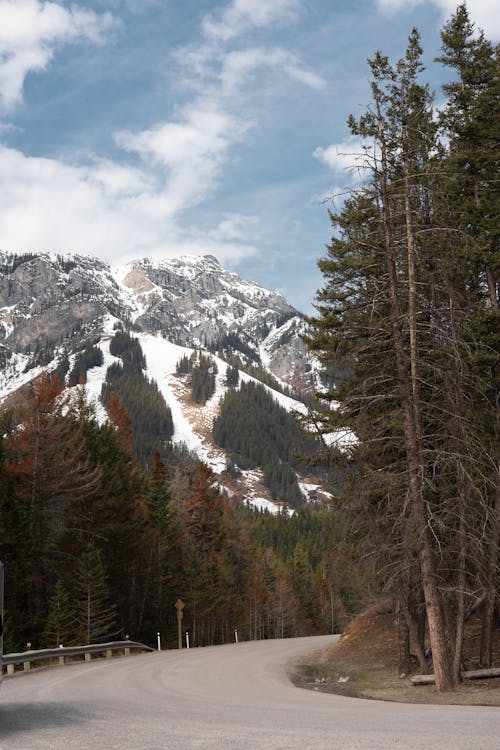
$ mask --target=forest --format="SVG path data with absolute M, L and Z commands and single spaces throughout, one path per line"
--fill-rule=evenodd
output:
M 277 502 L 285 502 L 294 508 L 300 507 L 306 501 L 298 485 L 297 470 L 307 471 L 306 456 L 314 451 L 314 440 L 302 432 L 297 419 L 277 403 L 266 387 L 257 382 L 242 382 L 239 389 L 229 389 L 221 402 L 220 411 L 213 425 L 213 435 L 215 442 L 226 450 L 235 464 L 242 469 L 262 467 L 264 472 L 264 482 Z M 230 379 L 232 370 L 228 368 Z
M 236 629 L 241 639 L 293 636 L 341 629 L 360 606 L 361 594 L 377 584 L 349 571 L 355 534 L 348 521 L 329 509 L 305 511 L 292 517 L 262 515 L 230 500 L 218 490 L 214 474 L 187 451 L 172 447 L 166 461 L 157 449 L 147 469 L 134 454 L 132 421 L 116 393 L 110 401 L 108 422 L 98 423 L 94 407 L 87 403 L 84 385 L 77 387 L 78 399 L 66 396 L 58 379 L 39 378 L 26 393 L 22 405 L 3 412 L 0 433 L 0 554 L 6 569 L 5 651 L 22 650 L 27 642 L 39 647 L 101 641 L 126 636 L 155 645 L 158 630 L 164 644 L 175 645 L 177 629 L 175 603 L 179 597 L 186 603 L 184 625 L 194 646 L 233 640 Z
M 326 255 L 319 263 L 325 282 L 319 293 L 310 344 L 328 367 L 343 360 L 349 374 L 326 387 L 322 397 L 341 406 L 324 412 L 324 430 L 342 426 L 352 428 L 358 439 L 348 458 L 352 482 L 344 497 L 353 515 L 363 518 L 365 554 L 371 554 L 386 591 L 394 595 L 399 626 L 402 671 L 410 670 L 413 655 L 422 672 L 434 671 L 438 690 L 447 691 L 459 683 L 466 626 L 472 614 L 481 618 L 481 631 L 477 641 L 477 662 L 485 667 L 492 665 L 492 636 L 499 623 L 500 477 L 499 456 L 499 344 L 498 275 L 500 269 L 498 167 L 499 76 L 498 51 L 470 21 L 464 4 L 443 27 L 439 62 L 451 73 L 451 80 L 443 86 L 444 103 L 435 109 L 432 93 L 423 79 L 422 51 L 418 31 L 412 30 L 404 57 L 392 64 L 380 51 L 370 60 L 371 102 L 360 118 L 349 117 L 350 132 L 363 144 L 363 157 L 352 167 L 359 170 L 361 181 L 337 210 L 330 213 L 333 236 Z

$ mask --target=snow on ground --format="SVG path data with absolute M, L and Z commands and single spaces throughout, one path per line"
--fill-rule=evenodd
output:
M 25 371 L 25 367 L 29 363 L 30 359 L 29 355 L 17 354 L 13 354 L 8 361 L 4 369 L 0 371 L 0 402 L 10 394 L 28 383 L 48 369 L 47 367 L 36 367 Z
M 332 494 L 323 489 L 321 485 L 311 482 L 303 481 L 299 481 L 298 484 L 300 489 L 302 493 L 309 502 L 317 500 L 318 496 L 322 498 L 333 498 Z
M 260 511 L 267 511 L 272 514 L 277 514 L 283 511 L 286 506 L 284 506 L 272 501 L 267 497 L 263 497 L 264 488 L 263 481 L 263 472 L 259 469 L 241 471 L 241 481 L 245 486 L 245 504 Z M 294 511 L 286 507 L 286 511 L 289 515 L 293 515 Z
M 347 451 L 352 447 L 357 444 L 358 441 L 356 436 L 350 429 L 337 429 L 330 433 L 324 434 L 323 433 L 322 438 L 328 447 L 334 447 L 341 451 Z
M 179 398 L 179 379 L 176 375 L 176 367 L 179 360 L 184 356 L 190 356 L 194 350 L 171 343 L 162 337 L 139 333 L 138 337 L 147 362 L 147 375 L 156 381 L 157 385 L 172 413 L 174 428 L 173 443 L 184 443 L 190 450 L 194 452 L 218 474 L 226 468 L 226 462 L 224 452 L 205 443 L 185 414 L 186 408 L 182 404 Z M 225 367 L 221 372 L 218 362 L 217 391 L 204 407 L 195 407 L 202 417 L 202 424 L 210 420 L 210 427 L 218 407 L 219 400 L 223 392 L 222 380 L 225 375 Z
M 209 437 L 215 418 L 219 412 L 220 402 L 227 390 L 225 383 L 227 362 L 215 356 L 211 356 L 217 365 L 216 391 L 204 406 L 190 403 L 190 390 L 176 372 L 177 364 L 182 357 L 192 355 L 193 349 L 177 345 L 159 336 L 140 333 L 134 335 L 138 338 L 146 359 L 148 378 L 154 380 L 171 410 L 174 427 L 173 443 L 184 444 L 219 475 L 226 469 L 226 457 L 224 451 L 211 444 Z M 122 361 L 110 353 L 109 347 L 117 319 L 110 315 L 103 320 L 103 336 L 97 345 L 103 353 L 103 365 L 88 370 L 85 388 L 88 401 L 94 406 L 97 420 L 101 423 L 107 419 L 107 413 L 100 400 L 101 388 L 110 364 Z M 25 355 L 14 355 L 0 373 L 0 400 L 14 390 L 29 382 L 46 370 L 54 370 L 58 363 L 57 355 L 48 367 L 37 367 L 24 372 L 29 357 Z M 263 485 L 263 476 L 260 470 L 242 472 L 241 484 L 244 489 L 245 502 L 252 507 L 274 513 L 282 512 L 283 506 L 270 500 Z M 306 407 L 300 402 L 264 386 L 277 402 L 289 411 L 307 413 Z M 261 382 L 244 372 L 240 372 L 240 382 Z M 76 354 L 70 357 L 70 369 L 73 364 Z M 307 491 L 301 486 L 307 496 Z
M 273 375 L 274 378 L 281 387 L 285 389 L 289 389 L 290 387 L 288 383 L 281 379 L 274 373 L 272 372 L 271 361 L 271 357 L 267 348 L 267 343 L 268 339 L 267 339 L 259 345 L 259 355 L 262 365 L 263 369 L 266 370 Z M 272 391 L 273 395 L 276 392 Z
M 277 515 L 283 509 L 275 503 L 274 503 L 263 498 L 255 497 L 248 497 L 246 500 L 246 504 L 257 510 L 262 511 L 266 511 L 274 515 Z M 294 511 L 288 508 L 288 512 L 291 516 Z
M 4 330 L 3 338 L 7 339 L 9 335 L 14 331 L 14 326 L 13 319 L 18 305 L 13 305 L 11 306 L 7 306 L 0 308 L 0 323 Z
M 107 369 L 114 362 L 121 362 L 120 359 L 109 353 L 109 345 L 110 339 L 102 339 L 97 345 L 101 350 L 104 358 L 102 366 L 90 368 L 87 372 L 87 380 L 85 388 L 88 401 L 94 405 L 97 420 L 101 424 L 106 421 L 108 415 L 100 399 L 102 385 L 105 381 Z
M 202 447 L 201 439 L 196 435 L 187 419 L 184 415 L 181 405 L 173 388 L 172 378 L 176 370 L 177 363 L 184 355 L 191 356 L 192 350 L 172 343 L 162 338 L 147 334 L 139 334 L 139 340 L 146 359 L 148 376 L 156 381 L 157 385 L 172 413 L 174 428 L 173 442 L 185 444 L 190 450 L 197 451 Z

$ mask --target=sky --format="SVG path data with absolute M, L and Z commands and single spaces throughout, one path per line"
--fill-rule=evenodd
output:
M 214 254 L 225 267 L 282 294 L 300 311 L 312 314 L 315 296 L 323 281 L 317 265 L 332 234 L 327 210 L 337 205 L 355 178 L 349 167 L 357 147 L 345 124 L 348 114 L 360 115 L 369 103 L 368 60 L 377 49 L 395 60 L 402 56 L 412 26 L 420 30 L 427 69 L 424 75 L 440 101 L 440 86 L 450 75 L 433 61 L 439 53 L 439 29 L 456 7 L 455 0 L 209 0 L 0 0 L 0 249 L 16 252 L 88 253 L 115 264 L 143 257 L 156 259 L 187 254 Z M 468 0 L 469 16 L 495 42 L 500 34 L 496 0 Z

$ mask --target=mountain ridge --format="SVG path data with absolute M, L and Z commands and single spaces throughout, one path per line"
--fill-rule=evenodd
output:
M 85 346 L 94 345 L 102 351 L 103 363 L 88 370 L 85 387 L 102 421 L 107 416 L 100 397 L 108 366 L 120 361 L 110 353 L 110 342 L 117 327 L 123 327 L 138 339 L 147 360 L 146 377 L 154 380 L 173 414 L 174 430 L 172 442 L 183 443 L 211 467 L 219 478 L 226 472 L 227 456 L 210 438 L 210 427 L 225 391 L 224 374 L 229 361 L 236 362 L 242 382 L 254 379 L 259 372 L 275 378 L 276 387 L 266 385 L 277 402 L 289 411 L 307 412 L 297 392 L 311 392 L 315 385 L 315 362 L 301 338 L 306 329 L 305 320 L 283 297 L 224 269 L 213 256 L 191 256 L 155 261 L 147 258 L 112 266 L 98 259 L 80 255 L 28 254 L 18 256 L 0 252 L 0 405 L 17 390 L 44 372 L 56 370 L 65 358 L 69 372 Z M 198 350 L 206 352 L 213 358 L 218 370 L 215 394 L 204 406 L 191 403 L 186 385 L 176 372 L 176 364 L 182 356 L 191 356 Z M 252 504 L 270 509 L 278 507 L 265 488 L 258 470 L 252 470 L 239 489 Z M 283 395 L 283 386 L 294 389 L 295 397 Z M 301 484 L 304 497 L 308 497 L 308 482 Z M 313 481 L 310 492 L 317 492 L 318 485 Z
M 296 390 L 312 391 L 314 384 L 309 374 L 312 359 L 300 337 L 306 330 L 305 318 L 281 296 L 224 269 L 213 256 L 186 256 L 154 262 L 146 258 L 115 267 L 91 256 L 42 254 L 17 256 L 0 252 L 0 342 L 4 359 L 11 353 L 33 354 L 43 346 L 55 348 L 56 343 L 73 340 L 77 346 L 81 338 L 101 331 L 106 314 L 139 327 L 145 332 L 156 333 L 181 346 L 205 348 L 212 351 L 234 349 L 245 359 L 268 371 Z

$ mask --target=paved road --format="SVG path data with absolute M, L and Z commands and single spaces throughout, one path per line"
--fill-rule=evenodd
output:
M 0 692 L 0 750 L 352 750 L 500 750 L 500 709 L 484 707 L 416 706 L 361 700 L 297 689 L 287 681 L 284 665 L 299 656 L 332 642 L 333 636 L 244 643 L 179 652 L 171 651 L 62 667 L 54 667 L 5 679 Z

